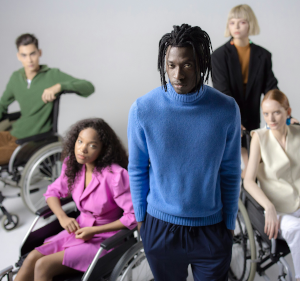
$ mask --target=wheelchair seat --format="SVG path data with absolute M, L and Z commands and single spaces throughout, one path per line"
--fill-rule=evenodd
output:
M 269 280 L 265 272 L 269 268 L 275 264 L 278 265 L 280 272 L 278 276 L 278 280 L 292 281 L 293 279 L 290 268 L 284 257 L 290 253 L 290 250 L 285 240 L 279 238 L 270 240 L 264 231 L 265 222 L 264 209 L 257 202 L 244 188 L 242 180 L 238 213 L 236 221 L 236 228 L 234 234 L 232 254 L 232 260 L 229 273 L 229 280 L 234 281 L 238 281 L 245 280 L 250 281 L 254 280 L 256 272 L 267 280 Z M 247 148 L 249 153 L 250 147 L 250 133 L 245 130 L 244 134 L 246 138 Z
M 98 281 L 111 281 L 124 280 L 139 281 L 143 280 L 148 281 L 154 281 L 150 268 L 147 261 L 139 235 L 136 235 L 136 228 L 132 230 L 126 229 L 121 230 L 113 236 L 107 239 L 101 243 L 100 248 L 86 272 L 79 272 L 70 276 L 62 275 L 54 277 L 54 281 Z M 17 273 L 28 253 L 42 244 L 47 237 L 54 235 L 63 230 L 57 219 L 53 220 L 48 224 L 39 229 L 33 230 L 40 219 L 47 219 L 54 215 L 47 205 L 36 212 L 36 218 L 27 233 L 20 248 L 20 257 L 15 266 L 15 271 L 12 266 L 0 271 L 0 281 L 6 274 L 8 277 L 8 281 L 12 281 L 13 275 Z M 79 212 L 74 205 L 68 207 L 66 211 L 69 217 L 77 217 Z M 72 197 L 61 199 L 62 206 L 72 202 Z M 102 250 L 109 252 L 100 258 Z
M 3 168 L 9 169 L 9 172 L 12 172 L 12 169 L 22 165 L 27 162 L 29 157 L 35 153 L 40 147 L 39 143 L 44 141 L 44 142 L 48 140 L 49 143 L 54 141 L 58 141 L 57 135 L 58 121 L 59 108 L 60 96 L 66 91 L 61 92 L 53 102 L 53 107 L 51 116 L 52 122 L 52 127 L 51 131 L 28 137 L 21 139 L 17 139 L 16 142 L 19 145 L 14 153 L 11 158 L 7 165 L 1 165 L 1 170 L 5 169 Z M 21 112 L 13 112 L 15 113 L 4 114 L 2 120 L 8 119 L 10 121 L 15 121 L 21 117 Z M 29 142 L 31 144 L 26 147 Z M 37 147 L 35 150 L 35 145 Z M 25 150 L 24 148 L 25 145 Z
M 60 174 L 61 166 L 61 153 L 62 149 L 61 136 L 57 134 L 60 96 L 65 93 L 72 93 L 69 91 L 62 91 L 53 102 L 53 107 L 51 116 L 52 120 L 52 130 L 48 132 L 16 140 L 16 142 L 19 146 L 15 149 L 8 164 L 0 166 L 0 181 L 6 186 L 12 185 L 20 188 L 20 192 L 16 196 L 21 196 L 25 205 L 30 211 L 34 213 L 41 207 L 46 205 L 44 198 L 42 196 L 48 185 L 52 183 Z M 10 214 L 4 207 L 2 203 L 6 197 L 0 192 L 0 207 L 4 215 L 2 222 L 3 227 L 7 230 L 13 230 L 17 225 L 19 217 L 15 214 Z M 15 113 L 5 114 L 2 119 L 7 119 L 11 121 L 17 120 L 21 115 L 20 111 Z

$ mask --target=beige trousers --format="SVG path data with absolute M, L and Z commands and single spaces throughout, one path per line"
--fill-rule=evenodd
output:
M 18 139 L 16 138 L 9 133 L 11 132 L 5 131 L 0 131 L 0 165 L 8 164 L 8 163 L 13 152 L 16 148 L 18 146 L 15 141 Z

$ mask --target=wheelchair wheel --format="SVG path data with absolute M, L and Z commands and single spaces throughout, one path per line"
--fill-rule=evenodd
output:
M 14 214 L 10 214 L 11 216 L 11 220 L 10 222 L 7 216 L 8 215 L 4 215 L 2 219 L 2 225 L 5 230 L 10 231 L 16 228 L 18 224 L 19 220 L 19 217 L 18 216 Z
M 121 258 L 118 262 L 113 270 L 109 280 L 112 281 L 154 281 L 154 278 L 152 274 L 151 270 L 147 261 L 142 242 L 140 241 L 127 251 Z
M 256 248 L 254 236 L 252 226 L 248 214 L 244 205 L 239 198 L 238 207 L 239 207 L 234 234 L 232 253 L 232 259 L 229 272 L 229 280 L 234 281 L 250 281 L 254 280 L 256 271 L 256 262 L 250 262 L 256 260 Z
M 28 208 L 28 209 L 34 213 L 40 208 L 46 205 L 45 199 L 43 195 L 46 191 L 48 186 L 58 178 L 61 172 L 62 164 L 61 160 L 62 144 L 61 142 L 55 142 L 44 147 L 36 152 L 30 159 L 27 163 L 22 173 L 21 182 L 20 184 L 21 188 L 21 195 L 24 203 Z

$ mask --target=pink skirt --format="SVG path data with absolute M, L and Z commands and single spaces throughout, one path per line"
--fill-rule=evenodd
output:
M 84 272 L 86 271 L 100 247 L 100 245 L 103 241 L 117 233 L 119 231 L 109 232 L 103 233 L 95 235 L 91 240 L 85 241 L 81 239 L 75 239 L 75 233 L 69 234 L 65 229 L 56 235 L 48 238 L 44 242 L 45 244 L 39 247 L 35 248 L 38 251 L 43 255 L 48 255 L 63 251 L 64 251 L 64 256 L 62 264 L 71 268 Z M 109 252 L 104 250 L 101 255 L 102 257 Z

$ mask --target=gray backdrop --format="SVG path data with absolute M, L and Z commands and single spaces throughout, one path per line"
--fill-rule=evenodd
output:
M 157 67 L 157 59 L 158 43 L 162 35 L 171 31 L 172 25 L 186 23 L 199 26 L 210 34 L 214 50 L 228 40 L 223 36 L 228 12 L 232 7 L 242 2 L 234 0 L 212 0 L 206 1 L 198 0 L 174 1 L 166 0 L 137 1 L 127 0 L 108 1 L 92 0 L 53 0 L 49 1 L 33 0 L 0 0 L 0 33 L 1 37 L 0 96 L 12 72 L 22 66 L 16 58 L 16 49 L 14 43 L 17 36 L 26 32 L 33 33 L 38 37 L 42 51 L 41 63 L 55 67 L 76 77 L 90 80 L 95 86 L 96 92 L 87 99 L 72 95 L 62 96 L 59 123 L 59 131 L 63 135 L 70 125 L 83 118 L 92 117 L 102 117 L 114 128 L 127 146 L 126 132 L 128 111 L 133 101 L 161 84 Z M 300 2 L 296 0 L 281 1 L 277 0 L 253 0 L 246 2 L 254 9 L 261 28 L 261 35 L 250 37 L 253 42 L 269 50 L 273 55 L 273 70 L 279 81 L 279 88 L 288 95 L 295 117 L 300 118 L 300 100 L 296 84 L 298 78 L 300 41 L 298 37 L 300 33 L 299 14 Z M 18 104 L 12 104 L 10 111 L 18 110 Z

